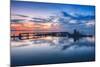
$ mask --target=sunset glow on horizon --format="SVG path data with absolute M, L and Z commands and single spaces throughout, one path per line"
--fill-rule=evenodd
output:
M 43 4 L 35 2 L 35 4 L 27 2 L 21 2 L 15 1 L 10 5 L 12 5 L 11 14 L 11 32 L 16 33 L 14 34 L 18 33 L 17 34 L 23 31 L 23 32 L 27 31 L 27 32 L 31 31 L 29 32 L 63 32 L 61 31 L 66 32 L 73 32 L 74 29 L 76 29 L 80 31 L 82 31 L 86 33 L 90 33 L 91 30 L 91 33 L 95 33 L 94 32 L 91 28 L 91 27 L 93 28 L 95 24 L 94 18 L 95 20 L 94 12 L 95 14 L 94 9 L 95 11 L 94 6 L 86 6 L 88 7 L 84 6 L 75 5 L 55 4 L 58 6 L 54 7 L 56 5 L 52 4 L 52 5 L 48 3 L 43 3 Z M 76 8 L 78 9 L 75 9 Z

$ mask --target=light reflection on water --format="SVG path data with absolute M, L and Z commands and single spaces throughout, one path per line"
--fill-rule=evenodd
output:
M 75 42 L 73 38 L 63 37 L 55 37 L 47 36 L 49 37 L 44 37 L 36 39 L 25 40 L 11 41 L 11 55 L 12 53 L 11 61 L 12 65 L 24 65 L 41 64 L 52 63 L 67 62 L 71 62 L 86 61 L 93 61 L 95 57 L 95 43 L 94 39 L 95 41 L 94 37 L 90 38 L 90 37 L 83 38 L 76 41 Z

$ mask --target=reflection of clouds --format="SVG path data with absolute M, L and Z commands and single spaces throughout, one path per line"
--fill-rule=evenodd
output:
M 11 47 L 20 47 L 23 46 L 21 47 L 26 46 L 33 44 L 31 42 L 27 40 L 22 40 L 24 41 L 18 40 L 20 41 L 12 41 L 11 43 Z
M 56 42 L 55 46 L 58 48 L 63 49 L 61 50 L 70 49 L 68 48 L 72 49 L 76 49 L 76 46 L 78 48 L 85 47 L 90 48 L 88 47 L 93 47 L 94 45 L 94 37 L 90 38 L 91 37 L 87 37 L 79 40 L 80 41 L 73 42 L 75 41 L 71 38 L 64 37 L 60 37 L 60 38 L 56 40 Z M 82 40 L 83 40 L 83 41 L 82 42 Z
M 53 49 L 59 49 L 63 50 L 70 49 L 75 49 L 83 47 L 88 47 L 86 48 L 90 47 L 94 47 L 94 37 L 90 38 L 88 37 L 78 40 L 80 41 L 73 42 L 75 41 L 71 38 L 65 37 L 52 37 L 48 36 L 50 37 L 45 37 L 33 40 L 29 40 L 17 41 L 12 41 L 11 44 L 12 47 L 20 47 L 27 46 L 25 47 L 30 46 L 37 46 L 38 47 L 43 46 L 56 47 Z
M 73 47 L 74 45 L 74 49 L 85 47 L 86 48 L 91 48 L 95 46 L 95 41 L 94 37 L 86 37 L 81 39 L 75 43 L 71 44 L 73 45 L 69 47 Z
M 62 46 L 67 44 L 68 45 L 73 42 L 73 39 L 69 39 L 66 37 L 44 37 L 42 38 L 41 38 L 33 40 L 29 40 L 17 41 L 12 41 L 11 45 L 14 46 L 21 46 L 22 45 L 23 47 L 24 43 L 26 45 L 27 44 L 32 45 L 36 45 L 39 46 L 44 44 L 48 44 L 46 46 L 50 45 L 49 46 L 51 45 L 56 46 Z M 29 45 L 27 45 L 27 46 L 28 46 Z
M 90 42 L 95 42 L 95 37 L 90 37 L 92 38 L 88 37 L 85 39 Z

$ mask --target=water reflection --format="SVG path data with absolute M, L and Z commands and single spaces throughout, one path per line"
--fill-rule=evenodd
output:
M 76 41 L 72 38 L 64 37 L 55 37 L 50 36 L 46 37 L 42 37 L 37 39 L 38 38 L 34 39 L 24 40 L 12 41 L 11 44 L 12 48 L 17 47 L 22 47 L 27 46 L 25 47 L 30 46 L 39 46 L 37 47 L 42 46 L 48 46 L 53 47 L 51 46 L 55 47 L 59 47 L 63 50 L 64 50 L 70 47 L 75 46 L 79 47 L 84 46 L 88 46 L 89 47 L 94 46 L 94 39 L 95 41 L 94 37 L 85 37 L 80 39 Z M 87 43 L 87 44 L 86 45 L 86 43 Z M 88 44 L 89 43 L 91 44 Z
M 23 40 L 11 41 L 11 48 L 12 46 L 11 51 L 12 56 L 11 59 L 11 64 L 14 65 L 18 66 L 22 65 L 26 65 L 41 64 L 57 63 L 66 62 L 76 62 L 81 61 L 79 62 L 84 61 L 91 61 L 95 60 L 95 43 L 94 39 L 95 41 L 94 37 L 85 37 L 80 39 L 76 41 L 72 38 L 64 37 L 57 37 L 47 36 L 49 37 L 44 37 L 33 39 Z
M 68 32 L 47 32 L 31 33 L 20 33 L 20 34 L 16 36 L 17 35 L 12 35 L 11 38 L 12 38 L 11 41 L 11 48 L 12 46 L 11 51 L 12 56 L 11 59 L 11 64 L 17 66 L 25 65 L 42 64 L 60 63 L 63 62 L 76 62 L 81 61 L 79 62 L 84 61 L 91 61 L 95 60 L 95 37 L 92 35 L 84 35 L 75 30 L 74 31 L 72 34 Z

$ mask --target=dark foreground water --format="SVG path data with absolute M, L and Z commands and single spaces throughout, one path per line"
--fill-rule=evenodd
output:
M 89 37 L 78 39 L 80 40 L 74 41 L 74 39 L 73 38 L 61 37 L 55 37 L 47 36 L 49 37 L 36 38 L 38 39 L 25 40 L 11 41 L 11 65 L 15 66 L 30 65 L 45 64 L 63 63 L 76 62 L 90 61 L 94 61 L 95 59 L 95 43 L 94 39 L 95 41 L 94 37 L 90 38 Z

